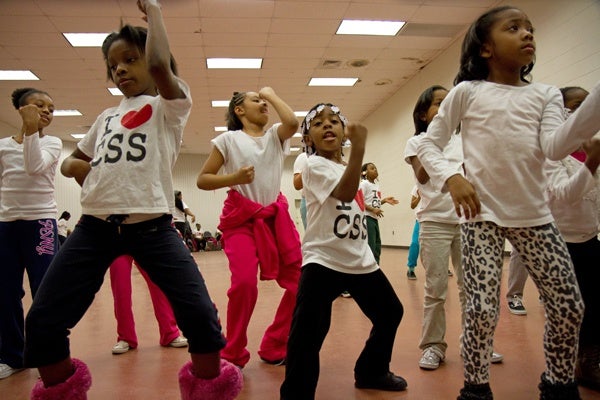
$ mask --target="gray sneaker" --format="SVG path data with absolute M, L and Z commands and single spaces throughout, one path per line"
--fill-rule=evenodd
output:
M 438 368 L 443 361 L 445 357 L 444 353 L 440 350 L 432 346 L 427 348 L 423 351 L 422 356 L 419 362 L 419 367 L 423 369 L 434 370 Z
M 2 363 L 0 363 L 0 379 L 4 379 L 14 374 L 24 370 L 24 368 L 13 368 L 6 364 Z

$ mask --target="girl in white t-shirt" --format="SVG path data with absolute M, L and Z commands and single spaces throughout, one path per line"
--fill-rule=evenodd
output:
M 392 197 L 388 197 L 382 198 L 378 182 L 378 172 L 374 163 L 369 162 L 364 164 L 361 168 L 361 177 L 360 188 L 365 198 L 365 208 L 367 220 L 368 239 L 368 243 L 377 263 L 380 264 L 381 244 L 381 240 L 378 219 L 384 216 L 381 207 L 384 204 L 396 205 L 399 201 Z
M 303 224 L 303 228 L 306 229 L 306 200 L 304 195 L 302 179 L 301 175 L 302 171 L 306 165 L 307 161 L 308 154 L 307 150 L 311 145 L 310 138 L 308 135 L 304 135 L 302 139 L 303 144 L 304 144 L 302 153 L 299 154 L 296 159 L 293 166 L 293 184 L 295 189 L 301 191 L 301 198 L 300 209 L 301 219 Z
M 499 298 L 505 238 L 518 251 L 543 300 L 546 317 L 544 344 L 546 367 L 540 382 L 541 399 L 575 400 L 580 398 L 574 376 L 577 339 L 583 313 L 583 303 L 567 248 L 553 220 L 545 193 L 546 183 L 543 166 L 546 157 L 553 160 L 562 159 L 595 134 L 600 129 L 600 85 L 596 86 L 582 105 L 568 120 L 564 121 L 562 96 L 557 88 L 539 83 L 530 83 L 526 78 L 533 67 L 536 46 L 531 22 L 525 13 L 511 6 L 501 6 L 486 12 L 471 25 L 463 42 L 459 74 L 455 79 L 456 86 L 449 92 L 418 146 L 417 155 L 437 188 L 450 191 L 456 212 L 460 218 L 463 253 L 464 288 L 467 301 L 463 339 L 464 376 L 465 382 L 458 399 L 493 399 L 489 383 L 489 371 L 494 333 L 499 315 L 500 303 Z M 464 172 L 448 162 L 442 151 L 460 124 L 464 159 Z
M 228 292 L 226 346 L 221 353 L 222 357 L 242 368 L 249 362 L 247 330 L 258 296 L 258 275 L 263 280 L 274 279 L 285 290 L 272 323 L 265 332 L 258 352 L 260 358 L 268 364 L 281 365 L 285 362 L 287 343 L 300 272 L 301 256 L 299 235 L 289 213 L 287 200 L 280 190 L 284 156 L 289 154 L 290 137 L 297 131 L 298 121 L 292 109 L 269 87 L 264 87 L 257 92 L 236 92 L 230 102 L 227 119 L 228 130 L 212 140 L 213 148 L 197 179 L 197 187 L 206 190 L 230 187 L 224 204 L 219 224 L 231 273 L 231 286 Z M 269 116 L 269 103 L 273 106 L 281 121 L 265 131 Z
M 395 335 L 403 314 L 403 307 L 387 278 L 381 270 L 368 246 L 364 196 L 359 187 L 361 164 L 364 153 L 367 131 L 363 125 L 348 123 L 337 107 L 331 104 L 318 104 L 309 111 L 302 125 L 302 133 L 309 134 L 312 141 L 314 154 L 309 157 L 302 174 L 307 205 L 307 227 L 303 242 L 303 264 L 296 307 L 288 344 L 285 379 L 280 390 L 281 400 L 314 400 L 319 373 L 319 351 L 330 327 L 332 304 L 343 290 L 349 290 L 360 308 L 373 323 L 373 327 L 354 368 L 355 386 L 362 389 L 375 389 L 393 391 L 403 391 L 407 386 L 406 381 L 389 370 Z M 342 161 L 341 152 L 345 133 L 352 143 L 352 149 L 347 165 Z
M 233 399 L 240 392 L 243 378 L 238 368 L 220 358 L 219 351 L 225 344 L 216 310 L 197 266 L 172 224 L 174 201 L 171 172 L 180 148 L 184 128 L 192 106 L 189 87 L 177 77 L 159 5 L 156 0 L 138 0 L 137 4 L 148 23 L 148 29 L 127 25 L 107 36 L 102 47 L 108 75 L 125 96 L 118 106 L 107 109 L 100 115 L 72 154 L 63 161 L 61 171 L 67 177 L 74 177 L 82 186 L 82 216 L 69 238 L 56 255 L 35 298 L 26 322 L 25 362 L 27 366 L 38 368 L 41 378 L 34 386 L 31 397 L 37 399 L 84 399 L 91 384 L 90 373 L 84 362 L 70 357 L 68 334 L 85 313 L 101 286 L 108 267 L 119 255 L 128 254 L 134 258 L 166 296 L 171 304 L 179 326 L 188 340 L 191 359 L 179 372 L 179 385 L 183 399 L 199 398 L 216 400 Z

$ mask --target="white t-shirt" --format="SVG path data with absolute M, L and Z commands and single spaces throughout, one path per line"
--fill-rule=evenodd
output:
M 6 222 L 20 220 L 55 219 L 57 215 L 57 207 L 55 199 L 55 175 L 62 147 L 62 142 L 58 137 L 44 135 L 40 138 L 38 133 L 28 136 L 24 136 L 23 143 L 19 144 L 11 137 L 0 139 L 0 221 Z
M 454 208 L 454 204 L 450 195 L 447 191 L 443 192 L 436 188 L 430 179 L 427 183 L 423 184 L 415 181 L 421 195 L 421 200 L 417 208 L 415 213 L 419 222 L 426 221 L 454 224 L 458 224 L 459 220 Z M 455 173 L 462 173 L 462 164 L 463 160 L 462 149 L 462 141 L 459 134 L 453 134 L 443 152 L 450 165 L 454 165 Z M 424 134 L 410 137 L 405 147 L 404 157 L 406 162 L 410 165 L 410 158 L 417 155 L 418 144 Z
M 57 227 L 58 235 L 65 237 L 67 236 L 68 230 L 68 224 L 66 219 L 60 218 L 57 223 Z
M 276 201 L 281 189 L 281 181 L 284 156 L 289 154 L 290 140 L 281 143 L 277 131 L 280 124 L 275 124 L 265 132 L 264 136 L 256 137 L 250 136 L 241 130 L 224 132 L 210 142 L 220 151 L 224 159 L 224 163 L 222 168 L 223 174 L 229 174 L 237 172 L 242 167 L 254 166 L 255 176 L 253 183 L 231 186 L 237 191 L 247 198 L 264 206 L 268 205 Z
M 180 210 L 175 206 L 174 208 L 173 215 L 173 221 L 176 222 L 185 222 L 186 220 L 186 216 L 185 212 Z M 188 208 L 187 204 L 182 200 L 182 204 L 184 210 Z
M 332 197 L 331 192 L 337 185 L 345 169 L 344 165 L 336 163 L 322 157 L 313 155 L 308 157 L 307 164 L 302 173 L 302 177 L 304 184 L 307 207 L 307 225 L 302 245 L 303 259 L 303 264 L 316 263 L 339 272 L 353 274 L 363 274 L 372 272 L 379 269 L 372 252 L 368 246 L 366 217 L 364 213 L 364 196 L 359 189 L 355 198 L 351 203 L 345 203 Z
M 368 179 L 362 179 L 360 183 L 359 187 L 363 194 L 364 198 L 365 205 L 375 208 L 382 208 L 381 200 L 382 198 L 378 183 L 371 183 Z M 377 219 L 379 218 L 375 213 L 365 209 L 366 215 L 371 217 Z
M 301 152 L 296 158 L 293 167 L 293 173 L 294 175 L 303 173 L 302 172 L 302 171 L 306 165 L 308 156 L 306 152 Z M 301 196 L 304 197 L 304 190 L 302 189 L 299 191 L 301 192 Z
M 555 87 L 539 83 L 534 83 L 520 87 L 481 81 L 465 81 L 453 88 L 442 103 L 438 113 L 429 126 L 426 135 L 420 140 L 417 152 L 419 159 L 429 173 L 435 188 L 441 189 L 449 177 L 456 174 L 456 170 L 445 158 L 442 152 L 460 122 L 463 147 L 465 176 L 473 184 L 481 202 L 481 213 L 469 221 L 490 221 L 505 227 L 527 227 L 545 224 L 553 221 L 546 194 L 546 178 L 543 171 L 544 158 L 559 160 L 568 155 L 596 133 L 600 124 L 600 85 L 596 85 L 579 109 L 564 123 L 563 102 L 560 91 Z
M 177 80 L 186 97 L 182 99 L 167 100 L 160 96 L 151 96 L 143 95 L 122 99 L 120 104 L 101 113 L 86 135 L 78 144 L 78 148 L 91 159 L 92 168 L 84 182 L 81 194 L 82 210 L 84 214 L 104 217 L 111 214 L 161 214 L 174 212 L 174 200 L 171 171 L 179 153 L 184 128 L 190 113 L 192 102 L 188 86 L 181 79 Z M 126 223 L 136 219 L 132 216 Z

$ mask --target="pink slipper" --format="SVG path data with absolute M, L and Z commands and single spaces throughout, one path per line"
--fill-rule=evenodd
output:
M 72 359 L 72 361 L 75 371 L 65 382 L 46 388 L 41 379 L 37 381 L 32 390 L 30 400 L 87 400 L 87 392 L 91 386 L 92 380 L 90 372 L 86 364 L 80 360 L 76 359 Z
M 221 372 L 219 376 L 213 379 L 205 379 L 197 378 L 192 372 L 192 362 L 187 362 L 182 368 L 179 373 L 179 383 L 182 400 L 231 400 L 235 399 L 242 389 L 243 381 L 243 377 L 240 369 L 233 364 L 225 360 L 221 360 Z

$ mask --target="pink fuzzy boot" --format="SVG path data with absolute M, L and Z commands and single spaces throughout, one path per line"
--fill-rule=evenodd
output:
M 34 386 L 31 393 L 31 400 L 87 400 L 87 392 L 91 386 L 92 381 L 90 372 L 86 364 L 80 360 L 76 359 L 71 359 L 75 369 L 74 373 L 65 382 L 46 388 L 40 378 Z
M 187 362 L 182 368 L 179 373 L 179 383 L 182 400 L 231 400 L 235 399 L 242 389 L 243 381 L 243 377 L 239 368 L 227 361 L 221 359 L 221 372 L 219 376 L 213 379 L 205 379 L 197 378 L 192 372 L 192 362 Z

